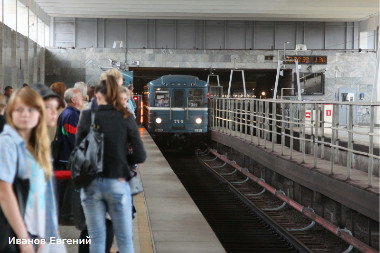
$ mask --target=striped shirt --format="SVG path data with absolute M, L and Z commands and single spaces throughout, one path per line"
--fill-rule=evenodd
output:
M 75 144 L 75 136 L 79 120 L 80 112 L 79 110 L 71 106 L 67 106 L 60 116 L 60 120 L 58 123 L 57 129 L 58 133 L 58 137 L 62 140 L 61 144 L 59 157 L 58 160 L 62 162 L 67 162 L 71 153 L 74 148 Z

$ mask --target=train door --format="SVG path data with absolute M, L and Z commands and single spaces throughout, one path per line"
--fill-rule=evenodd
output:
M 182 89 L 174 89 L 173 91 L 173 95 L 171 99 L 171 121 L 173 125 L 173 129 L 185 129 L 185 91 Z

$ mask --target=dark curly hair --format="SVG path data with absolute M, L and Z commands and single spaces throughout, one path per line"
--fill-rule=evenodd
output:
M 60 99 L 59 100 L 59 108 L 64 108 L 66 106 L 64 100 L 64 94 L 67 88 L 67 86 L 62 82 L 54 82 L 50 87 L 50 89 L 54 91 L 55 93 L 59 95 Z

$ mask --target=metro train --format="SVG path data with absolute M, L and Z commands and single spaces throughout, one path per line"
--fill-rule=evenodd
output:
M 166 75 L 149 82 L 144 88 L 143 97 L 144 109 L 143 113 L 144 117 L 144 125 L 148 131 L 156 136 L 166 136 L 184 138 L 188 135 L 203 135 L 207 133 L 208 117 L 208 87 L 207 82 L 200 80 L 197 76 L 181 75 Z
M 124 85 L 128 87 L 129 85 L 133 85 L 133 71 L 121 70 L 119 71 L 121 72 L 123 77 Z

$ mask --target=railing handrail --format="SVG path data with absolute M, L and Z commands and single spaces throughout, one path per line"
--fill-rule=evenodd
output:
M 331 174 L 333 174 L 338 152 L 346 152 L 347 179 L 351 179 L 351 169 L 356 154 L 368 158 L 368 186 L 372 188 L 372 180 L 373 168 L 380 163 L 380 158 L 374 146 L 378 145 L 380 134 L 378 134 L 379 127 L 375 123 L 375 109 L 380 107 L 380 102 L 353 102 L 299 101 L 264 99 L 246 98 L 213 98 L 210 104 L 210 118 L 211 128 L 215 127 L 231 135 L 236 135 L 240 138 L 249 134 L 253 143 L 253 138 L 257 138 L 257 145 L 263 145 L 267 149 L 267 143 L 272 142 L 272 152 L 276 142 L 281 144 L 281 155 L 284 155 L 284 147 L 288 146 L 290 150 L 290 159 L 292 159 L 293 149 L 293 141 L 299 142 L 299 152 L 302 152 L 302 162 L 305 162 L 305 154 L 310 153 L 314 155 L 313 165 L 317 167 L 318 160 L 324 159 L 325 153 L 325 148 L 330 148 L 330 153 Z M 369 124 L 365 127 L 357 124 L 354 119 L 357 114 L 356 110 L 358 106 L 370 107 L 365 119 L 359 122 Z M 355 150 L 354 142 L 359 138 L 361 146 L 368 146 L 368 150 Z M 329 115 L 324 116 L 327 109 L 326 104 L 330 104 Z M 344 113 L 343 121 L 339 116 L 340 111 Z M 291 143 L 285 142 L 288 137 Z
M 368 106 L 380 106 L 380 102 L 360 101 L 352 102 L 344 101 L 346 102 L 336 101 L 329 101 L 311 100 L 301 101 L 293 100 L 275 99 L 277 100 L 271 99 L 250 98 L 240 97 L 242 98 L 233 98 L 215 97 L 211 99 L 230 100 L 247 100 L 260 101 L 264 101 L 278 103 L 282 103 L 303 104 L 330 104 L 347 105 Z

